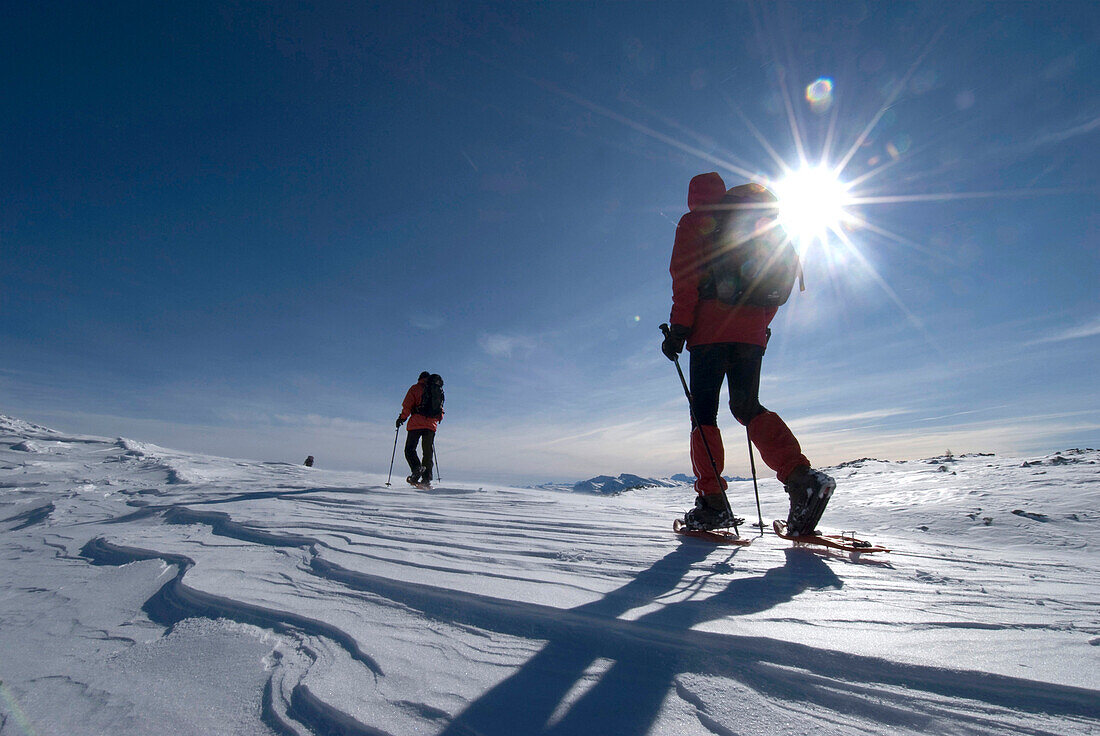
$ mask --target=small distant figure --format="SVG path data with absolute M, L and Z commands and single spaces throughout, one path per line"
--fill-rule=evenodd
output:
M 398 428 L 409 418 L 405 448 L 405 456 L 412 472 L 406 479 L 409 484 L 424 490 L 431 489 L 433 474 L 434 440 L 438 425 L 443 417 L 443 405 L 444 401 L 443 380 L 439 374 L 431 374 L 425 371 L 420 374 L 418 382 L 409 388 L 402 404 L 402 410 L 396 422 Z M 422 457 L 417 455 L 417 444 L 422 445 Z
M 314 461 L 314 456 L 308 455 L 303 464 L 307 467 L 313 467 Z

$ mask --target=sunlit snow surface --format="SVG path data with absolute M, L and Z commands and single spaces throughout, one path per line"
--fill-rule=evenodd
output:
M 1100 733 L 1100 451 L 1071 451 L 1040 458 L 973 456 L 901 463 L 865 461 L 833 469 L 839 486 L 822 527 L 855 531 L 896 551 L 857 559 L 796 548 L 769 534 L 743 549 L 718 548 L 671 533 L 671 520 L 693 500 L 689 486 L 637 490 L 610 497 L 447 481 L 428 493 L 376 476 L 184 454 L 130 440 L 71 436 L 0 416 L 0 734 L 601 734 L 1071 734 Z M 784 516 L 785 498 L 776 480 L 760 483 L 765 520 Z M 730 494 L 740 514 L 756 517 L 751 483 L 734 483 Z

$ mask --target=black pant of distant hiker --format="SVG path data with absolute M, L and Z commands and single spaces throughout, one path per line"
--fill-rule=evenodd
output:
M 404 453 L 409 464 L 414 482 L 428 482 L 432 481 L 435 431 L 428 429 L 408 430 Z M 423 460 L 418 457 L 416 450 L 418 442 L 422 442 Z

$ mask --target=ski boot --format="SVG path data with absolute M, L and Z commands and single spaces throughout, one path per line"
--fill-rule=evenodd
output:
M 794 536 L 814 535 L 817 526 L 836 486 L 835 480 L 823 472 L 807 466 L 800 466 L 790 473 L 785 484 L 785 489 L 790 498 L 790 509 L 786 526 L 787 534 Z
M 685 513 L 683 520 L 685 527 L 692 530 L 702 530 L 706 531 L 731 527 L 735 528 L 745 521 L 731 514 L 728 501 L 723 493 L 696 496 L 695 508 Z

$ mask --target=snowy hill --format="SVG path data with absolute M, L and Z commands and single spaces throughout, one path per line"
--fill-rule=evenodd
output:
M 670 533 L 671 520 L 691 504 L 691 491 L 682 484 L 608 496 L 454 483 L 423 493 L 380 476 L 186 454 L 128 439 L 75 436 L 0 416 L 0 734 L 676 734 L 1100 734 L 1100 451 L 1082 449 L 1032 458 L 965 456 L 904 463 L 865 459 L 836 468 L 839 489 L 822 527 L 854 530 L 895 550 L 890 555 L 854 557 L 799 548 L 768 534 L 746 548 L 720 548 Z M 773 478 L 760 481 L 765 519 L 783 517 L 786 498 Z M 740 514 L 755 517 L 751 481 L 731 484 L 731 500 Z
M 586 492 L 613 495 L 624 491 L 648 488 L 664 488 L 673 487 L 677 484 L 670 481 L 650 478 L 644 478 L 636 475 L 623 473 L 617 477 L 599 476 L 576 483 L 572 489 L 577 492 Z
M 527 487 L 536 490 L 583 493 L 603 495 L 616 495 L 626 491 L 653 488 L 668 488 L 683 485 L 680 481 L 669 479 L 649 478 L 626 473 L 616 476 L 600 475 L 581 481 L 575 482 L 549 482 Z
M 652 488 L 671 488 L 694 485 L 695 477 L 682 474 L 675 474 L 668 478 L 649 478 L 627 473 L 623 473 L 618 476 L 599 475 L 576 483 L 557 483 L 551 482 L 530 486 L 535 489 L 607 495 L 615 495 L 628 491 Z M 723 476 L 727 481 L 734 482 L 748 480 L 740 477 Z

